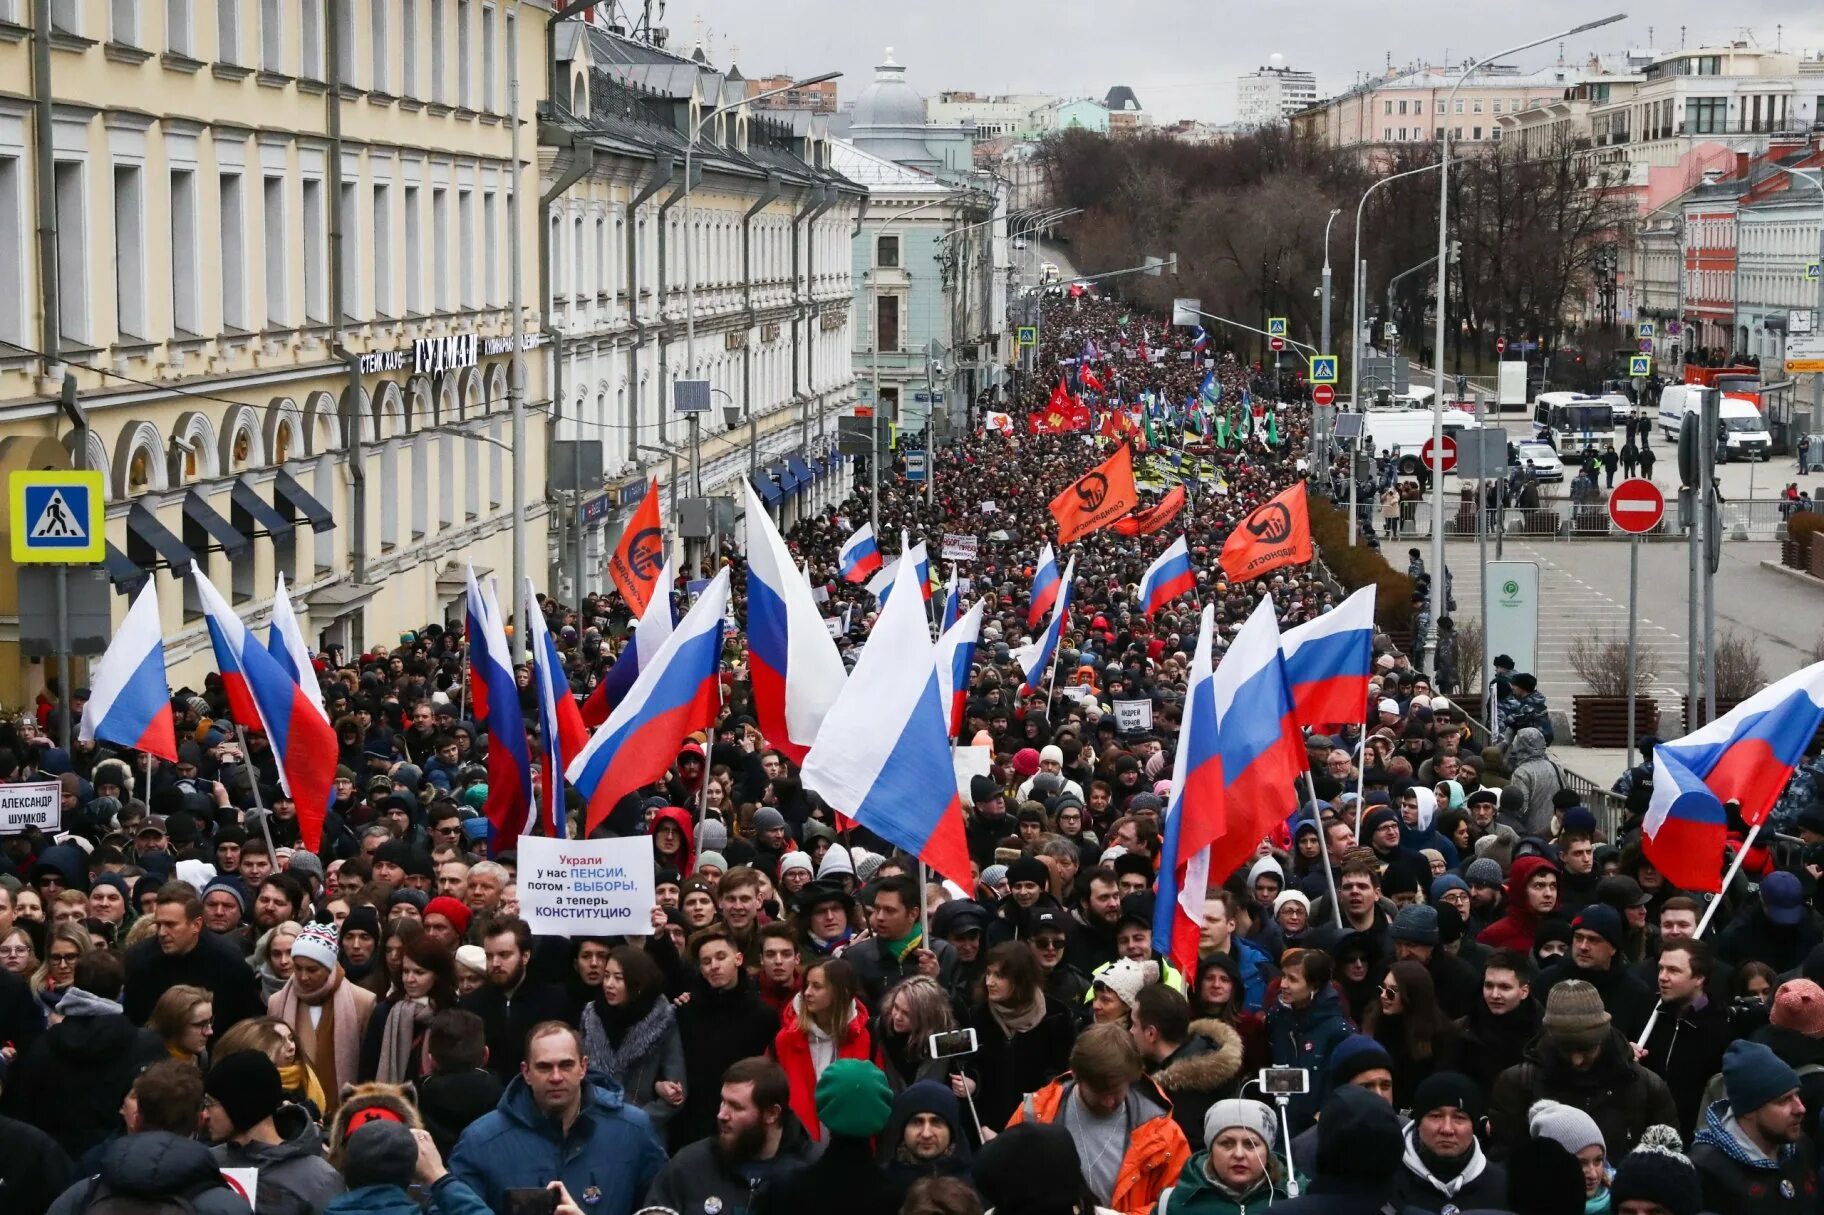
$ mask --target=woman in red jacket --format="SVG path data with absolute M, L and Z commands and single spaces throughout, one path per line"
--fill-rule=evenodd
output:
M 873 1051 L 866 1011 L 859 999 L 860 987 L 852 965 L 839 959 L 819 959 L 806 965 L 802 989 L 781 1012 L 781 1027 L 773 1043 L 773 1054 L 787 1075 L 790 1087 L 790 1108 L 814 1139 L 821 1139 L 821 1127 L 816 1115 L 814 1096 L 817 1082 L 826 1067 L 838 1057 L 872 1061 Z

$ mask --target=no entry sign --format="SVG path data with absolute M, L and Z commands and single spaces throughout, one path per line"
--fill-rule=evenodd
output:
M 1664 516 L 1665 498 L 1654 482 L 1639 478 L 1632 478 L 1619 483 L 1611 493 L 1608 505 L 1608 513 L 1615 526 L 1623 532 L 1634 534 L 1650 532 L 1659 525 Z
M 1315 404 L 1321 406 L 1329 406 L 1334 404 L 1336 394 L 1334 388 L 1327 384 L 1319 384 L 1313 390 L 1313 399 Z
M 1451 437 L 1445 436 L 1440 439 L 1427 440 L 1422 449 L 1421 458 L 1425 466 L 1438 473 L 1447 473 L 1455 468 L 1457 461 L 1457 445 Z

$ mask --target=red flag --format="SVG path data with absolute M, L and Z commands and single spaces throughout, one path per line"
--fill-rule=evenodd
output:
M 1067 388 L 1065 379 L 1061 376 L 1049 399 L 1048 408 L 1053 411 L 1061 410 L 1067 407 L 1073 399 Z
M 1157 533 L 1172 521 L 1185 508 L 1186 494 L 1183 486 L 1177 486 L 1170 491 L 1154 506 L 1141 510 L 1129 517 L 1118 520 L 1110 526 L 1119 534 L 1129 537 Z
M 644 613 L 665 562 L 665 542 L 660 520 L 658 482 L 655 476 L 634 516 L 625 529 L 609 562 L 609 572 L 614 583 L 636 618 Z
M 1093 368 L 1085 363 L 1080 372 L 1080 379 L 1083 387 L 1100 392 L 1105 391 L 1105 386 L 1103 382 L 1096 374 Z
M 1239 522 L 1226 540 L 1220 556 L 1220 564 L 1231 582 L 1243 582 L 1284 566 L 1309 562 L 1314 554 L 1309 525 L 1306 483 L 1301 480 L 1257 508 Z
M 1133 511 L 1139 502 L 1133 474 L 1131 449 L 1124 444 L 1106 461 L 1068 486 L 1051 500 L 1050 508 L 1060 527 L 1059 545 L 1066 544 L 1108 525 Z

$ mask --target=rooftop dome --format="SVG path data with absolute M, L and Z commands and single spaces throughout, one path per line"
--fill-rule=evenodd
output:
M 851 128 L 870 127 L 924 127 L 926 123 L 925 99 L 905 81 L 905 68 L 893 60 L 893 48 L 888 47 L 884 61 L 876 67 L 875 81 L 857 97 L 852 111 Z

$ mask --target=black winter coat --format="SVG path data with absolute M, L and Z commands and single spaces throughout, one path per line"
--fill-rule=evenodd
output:
M 505 1085 L 520 1074 L 527 1034 L 535 1025 L 547 1020 L 565 1020 L 568 1004 L 562 985 L 538 982 L 528 977 L 510 997 L 490 982 L 460 1000 L 459 1007 L 480 1016 L 484 1024 L 489 1055 L 487 1066 Z
M 738 1059 L 767 1055 L 779 1028 L 778 1013 L 761 998 L 752 980 L 743 972 L 736 987 L 726 992 L 714 990 L 698 980 L 687 1003 L 678 1008 L 678 1023 L 686 1060 L 685 1100 L 672 1119 L 668 1130 L 672 1152 L 712 1133 L 720 1103 L 722 1075 Z
M 44 1215 L 52 1203 L 74 1179 L 74 1166 L 69 1155 L 41 1130 L 26 1122 L 0 1116 L 0 1209 L 11 1215 Z
M 203 932 L 190 952 L 177 957 L 164 955 L 156 939 L 143 941 L 129 949 L 124 956 L 125 980 L 123 1003 L 126 1016 L 137 1025 L 145 1025 L 159 998 L 171 987 L 184 984 L 199 986 L 214 994 L 214 1032 L 218 1037 L 239 1021 L 266 1016 L 266 1005 L 257 976 L 237 947 L 211 933 Z
M 152 1031 L 138 1028 L 123 1014 L 68 1017 L 21 1051 L 7 1073 L 0 1112 L 30 1122 L 51 1136 L 70 1157 L 77 1158 L 121 1129 L 120 1107 L 141 1065 L 167 1058 L 162 1040 Z
M 1003 1128 L 1025 1095 L 1039 1090 L 1069 1068 L 1069 1056 L 1076 1034 L 1070 1010 L 1046 996 L 1044 1014 L 1036 1027 L 1010 1037 L 1001 1029 L 985 1001 L 972 1007 L 965 1022 L 977 1031 L 978 1052 L 969 1058 L 966 1070 L 976 1078 L 975 1107 L 983 1126 L 997 1131 Z
M 1501 1159 L 1528 1134 L 1526 1117 L 1534 1102 L 1547 1098 L 1572 1105 L 1590 1115 L 1602 1132 L 1611 1158 L 1621 1158 L 1634 1148 L 1646 1127 L 1656 1124 L 1673 1125 L 1678 1117 L 1675 1104 L 1663 1080 L 1632 1060 L 1632 1046 L 1619 1031 L 1612 1028 L 1597 1060 L 1587 1070 L 1575 1070 L 1543 1034 L 1526 1052 L 1521 1063 L 1501 1074 L 1493 1088 L 1489 1110 L 1493 1133 L 1488 1144 L 1491 1156 Z
M 875 1157 L 869 1140 L 832 1134 L 822 1155 L 812 1164 L 774 1177 L 761 1187 L 751 1208 L 753 1215 L 855 1215 L 859 1212 L 890 1212 L 896 1210 L 897 1188 Z

